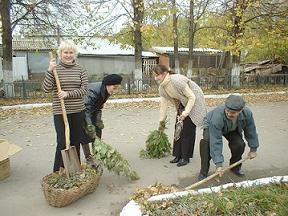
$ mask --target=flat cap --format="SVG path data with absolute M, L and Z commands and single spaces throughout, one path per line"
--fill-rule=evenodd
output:
M 228 109 L 234 111 L 239 111 L 243 109 L 245 105 L 245 101 L 244 100 L 240 95 L 235 95 L 233 94 L 228 96 L 225 102 L 225 106 L 227 110 Z

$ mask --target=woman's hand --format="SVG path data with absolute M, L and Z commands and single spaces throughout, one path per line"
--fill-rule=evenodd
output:
M 56 60 L 57 59 L 53 58 L 49 61 L 49 64 L 48 71 L 52 71 L 51 72 L 56 68 Z
M 68 93 L 64 91 L 62 91 L 62 90 L 58 92 L 58 97 L 61 99 L 65 99 L 68 95 Z

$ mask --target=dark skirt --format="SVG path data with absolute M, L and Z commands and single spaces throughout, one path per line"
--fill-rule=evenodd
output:
M 180 134 L 180 138 L 176 141 L 174 139 L 173 148 L 173 156 L 180 158 L 187 159 L 192 158 L 193 156 L 195 142 L 196 130 L 196 126 L 192 121 L 188 115 L 184 120 L 183 123 L 183 128 Z M 176 118 L 176 123 L 177 121 L 177 116 Z M 176 125 L 175 123 L 175 127 L 176 129 Z M 179 111 L 178 114 L 179 116 Z

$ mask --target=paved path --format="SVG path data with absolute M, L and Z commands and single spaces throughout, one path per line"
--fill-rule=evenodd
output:
M 96 192 L 81 199 L 66 208 L 58 208 L 50 207 L 46 202 L 42 193 L 40 183 L 41 178 L 51 172 L 55 149 L 55 133 L 51 114 L 19 114 L 0 121 L 0 137 L 19 145 L 23 148 L 21 152 L 11 158 L 11 176 L 7 179 L 0 182 L 0 205 L 1 215 L 10 216 L 14 215 L 29 216 L 67 215 L 71 216 L 75 215 L 95 216 L 118 215 L 122 208 L 127 202 L 132 193 L 139 187 L 145 187 L 158 181 L 167 184 L 174 184 L 184 187 L 194 182 L 200 167 L 199 148 L 199 140 L 201 136 L 201 131 L 197 130 L 197 136 L 194 157 L 189 165 L 179 168 L 169 163 L 171 156 L 157 160 L 141 160 L 138 153 L 145 145 L 145 140 L 149 132 L 158 127 L 158 109 L 133 108 L 121 109 L 104 109 L 103 116 L 105 127 L 103 135 L 103 139 L 118 149 L 140 175 L 141 179 L 134 183 L 130 183 L 123 177 L 119 177 L 105 170 Z M 288 102 L 279 102 L 277 103 L 270 103 L 256 104 L 252 106 L 258 130 L 260 142 L 259 156 L 252 161 L 248 161 L 243 167 L 247 179 L 254 179 L 259 177 L 288 174 L 287 152 L 288 144 Z M 167 132 L 171 141 L 173 135 L 174 109 L 169 109 L 169 123 Z M 227 175 L 222 182 L 246 180 L 237 178 L 232 175 Z M 226 145 L 225 150 L 226 165 L 230 155 Z

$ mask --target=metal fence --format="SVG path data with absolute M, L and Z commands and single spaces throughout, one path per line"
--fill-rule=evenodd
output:
M 288 86 L 288 74 L 276 74 L 272 75 L 250 75 L 240 76 L 239 80 L 239 84 L 238 88 L 251 88 L 267 86 Z M 42 89 L 42 82 L 40 81 L 23 80 L 21 81 L 14 82 L 14 94 L 16 98 L 43 98 L 48 96 L 44 93 Z M 158 93 L 158 86 L 153 78 L 148 78 L 139 80 L 129 79 L 123 80 L 122 85 L 121 94 L 148 93 Z M 203 90 L 214 89 L 232 89 L 231 83 L 235 80 L 235 77 L 227 76 L 196 76 L 191 79 L 198 84 Z

